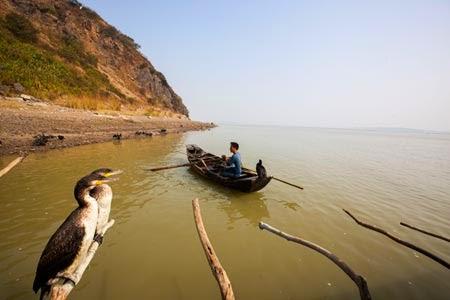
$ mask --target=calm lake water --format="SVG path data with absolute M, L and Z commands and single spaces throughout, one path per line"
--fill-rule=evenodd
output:
M 346 208 L 366 222 L 377 225 L 450 261 L 450 244 L 400 226 L 398 222 L 403 221 L 446 236 L 450 236 L 450 136 L 446 134 L 387 133 L 374 131 L 242 126 L 224 125 L 213 130 L 86 146 L 31 155 L 0 180 L 0 299 L 36 299 L 31 288 L 38 259 L 49 237 L 76 206 L 72 193 L 75 182 L 90 171 L 103 166 L 125 170 L 119 181 L 111 184 L 114 194 L 111 215 L 116 221 L 80 283 L 71 295 L 71 299 L 220 299 L 219 291 L 204 254 L 194 225 L 191 203 L 192 198 L 199 198 L 206 229 L 218 255 L 231 280 L 237 299 L 358 299 L 358 291 L 352 281 L 330 261 L 310 249 L 291 243 L 258 228 L 258 222 L 263 221 L 288 232 L 319 244 L 335 253 L 366 279 L 374 299 L 450 299 L 450 271 L 428 258 L 354 223 L 341 209 Z M 304 186 L 303 192 L 273 180 L 263 191 L 249 194 L 230 191 L 201 179 L 184 167 L 153 174 L 142 169 L 146 167 L 185 163 L 184 144 L 195 143 L 214 153 L 226 155 L 230 140 L 239 141 L 244 165 L 253 168 L 258 159 L 262 159 L 269 173 Z M 0 166 L 6 165 L 14 157 L 1 157 Z

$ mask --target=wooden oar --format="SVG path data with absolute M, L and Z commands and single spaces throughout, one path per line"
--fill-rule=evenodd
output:
M 283 180 L 276 177 L 272 177 L 272 179 L 273 179 L 286 184 L 297 188 L 303 190 L 303 187 L 288 182 Z
M 272 176 L 271 175 L 272 179 L 274 179 L 275 180 L 286 184 L 292 186 L 301 190 L 303 190 L 303 187 L 300 186 L 286 181 L 276 177 Z M 252 172 L 256 174 L 257 172 L 253 170 L 246 168 L 242 168 L 243 170 Z
M 170 166 L 160 167 L 145 169 L 146 170 L 155 172 L 157 171 L 176 168 L 182 167 L 186 167 L 192 165 L 189 163 L 183 163 L 185 164 L 174 165 Z
M 169 169 L 177 168 L 182 167 L 186 167 L 191 166 L 191 163 L 186 163 L 182 164 L 169 166 L 165 166 L 152 168 L 144 169 L 148 171 L 152 171 L 154 172 Z M 197 160 L 200 161 L 207 169 L 207 166 L 204 160 L 202 159 Z
M 186 167 L 191 165 L 191 163 L 185 163 L 183 164 L 175 165 L 162 167 L 158 167 L 154 168 L 146 169 L 145 170 L 156 172 L 157 171 L 176 168 L 182 167 Z M 272 179 L 286 184 L 299 189 L 303 191 L 303 187 L 300 186 L 286 181 L 276 177 L 272 176 Z M 247 168 L 243 168 L 243 170 L 252 172 L 256 174 L 256 171 Z M 207 169 L 207 166 L 204 160 L 203 159 L 199 159 L 199 160 Z

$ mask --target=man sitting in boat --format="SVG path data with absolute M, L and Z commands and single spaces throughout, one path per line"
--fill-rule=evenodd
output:
M 230 150 L 233 154 L 232 156 L 228 158 L 224 157 L 226 161 L 226 165 L 224 169 L 221 174 L 222 176 L 227 177 L 238 177 L 241 175 L 242 169 L 241 157 L 239 151 L 238 153 L 239 145 L 239 144 L 235 142 L 231 142 L 230 145 Z

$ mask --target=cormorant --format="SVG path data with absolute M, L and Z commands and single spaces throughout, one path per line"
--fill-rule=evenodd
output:
M 266 169 L 265 168 L 262 164 L 262 160 L 259 160 L 256 166 L 256 170 L 258 175 L 258 177 L 263 178 L 267 177 Z
M 98 219 L 96 229 L 96 233 L 94 239 L 101 244 L 102 242 L 102 236 L 98 235 L 100 231 L 105 225 L 109 220 L 109 216 L 110 212 L 112 199 L 113 195 L 112 190 L 110 186 L 106 184 L 100 184 L 90 191 L 90 196 L 97 200 L 98 208 Z M 123 171 L 119 170 L 114 171 L 114 170 L 107 168 L 102 168 L 92 172 L 92 174 L 95 174 L 109 178 L 112 176 L 121 174 Z M 115 179 L 111 179 L 111 181 Z
M 41 298 L 48 292 L 52 284 L 58 279 L 64 279 L 76 283 L 80 280 L 73 274 L 86 255 L 87 251 L 93 240 L 97 224 L 98 214 L 98 209 L 97 200 L 88 194 L 92 189 L 112 180 L 98 174 L 89 174 L 78 181 L 74 190 L 74 195 L 79 205 L 67 218 L 63 223 L 51 237 L 42 253 L 37 267 L 36 274 L 33 285 L 33 289 L 35 293 L 41 288 Z

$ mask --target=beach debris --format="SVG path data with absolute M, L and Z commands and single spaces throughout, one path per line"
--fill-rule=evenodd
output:
M 359 220 L 348 211 L 344 209 L 342 210 L 348 215 L 359 225 L 372 230 L 380 233 L 386 236 L 392 240 L 407 247 L 416 251 L 430 258 L 448 269 L 450 269 L 450 263 L 441 258 L 434 254 L 409 242 L 403 240 L 376 226 L 365 223 Z
M 294 242 L 309 248 L 318 252 L 323 255 L 329 259 L 334 263 L 349 276 L 352 281 L 356 284 L 359 290 L 360 298 L 363 300 L 367 300 L 371 299 L 371 296 L 368 287 L 367 283 L 364 277 L 354 272 L 347 264 L 334 254 L 328 250 L 314 243 L 296 236 L 291 235 L 280 230 L 270 225 L 260 221 L 259 226 L 260 230 L 266 230 L 287 240 L 288 241 Z M 328 286 L 331 286 L 331 283 L 328 283 Z
M 121 133 L 117 133 L 113 135 L 113 139 L 116 140 L 121 140 L 122 138 L 122 134 Z
M 136 131 L 135 134 L 136 135 L 152 136 L 153 134 L 152 132 L 140 131 Z
M 214 275 L 219 285 L 221 293 L 222 299 L 231 300 L 235 299 L 233 290 L 229 279 L 225 270 L 222 266 L 207 235 L 206 230 L 204 226 L 202 218 L 198 199 L 194 199 L 192 203 L 194 215 L 194 219 L 199 237 L 206 256 L 209 264 Z
M 450 238 L 439 235 L 425 230 L 419 228 L 408 224 L 403 222 L 400 222 L 400 225 L 404 226 L 417 231 L 433 237 L 449 242 L 450 242 Z
M 35 146 L 45 146 L 49 141 L 50 140 L 55 138 L 55 136 L 51 135 L 47 135 L 43 133 L 35 136 L 34 135 L 34 139 L 32 145 Z
M 166 134 L 167 133 L 167 129 L 163 128 L 161 129 L 160 130 L 161 135 L 162 134 Z
M 21 100 L 28 101 L 32 101 L 33 99 L 33 97 L 29 95 L 25 94 L 21 94 L 20 97 L 23 99 Z
M 57 139 L 61 141 L 64 140 L 64 136 L 63 135 L 59 135 L 55 136 L 50 134 L 51 135 L 47 135 L 43 133 L 40 134 L 35 136 L 32 144 L 34 146 L 45 146 L 49 141 L 53 139 Z

